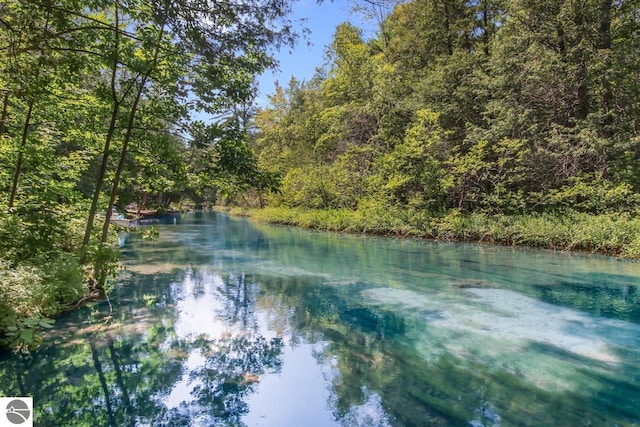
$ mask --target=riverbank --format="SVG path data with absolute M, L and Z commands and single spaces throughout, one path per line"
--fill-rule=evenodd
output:
M 549 213 L 536 213 L 516 215 L 490 215 L 477 213 L 465 214 L 455 209 L 442 216 L 430 216 L 402 211 L 384 210 L 315 210 L 275 207 L 249 209 L 237 208 L 229 209 L 229 214 L 249 217 L 254 221 L 297 226 L 317 230 L 392 236 L 425 238 L 450 241 L 481 242 L 505 245 L 581 251 L 619 256 L 627 258 L 640 258 L 640 219 L 628 215 L 616 214 L 603 214 L 597 215 L 568 211 Z
M 88 246 L 85 262 L 81 261 L 80 250 L 84 225 L 83 212 L 79 210 L 66 213 L 65 217 L 45 211 L 5 213 L 0 216 L 0 293 L 4 297 L 0 302 L 0 348 L 26 352 L 36 349 L 42 342 L 45 330 L 51 327 L 58 316 L 104 296 L 105 288 L 97 283 L 101 276 L 96 272 L 103 272 L 105 278 L 115 277 L 118 270 L 119 256 L 117 246 L 119 241 L 117 233 L 112 229 L 104 246 L 94 241 Z

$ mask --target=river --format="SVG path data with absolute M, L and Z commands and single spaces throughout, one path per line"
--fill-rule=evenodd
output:
M 112 311 L 104 300 L 58 318 L 41 348 L 28 356 L 4 354 L 0 358 L 0 394 L 7 396 L 33 395 L 36 426 L 475 426 L 521 426 L 640 425 L 640 264 L 608 257 L 492 246 L 321 233 L 286 227 L 256 224 L 222 214 L 197 212 L 167 219 L 160 224 L 158 241 L 146 241 L 135 235 L 121 235 L 124 269 L 110 296 Z

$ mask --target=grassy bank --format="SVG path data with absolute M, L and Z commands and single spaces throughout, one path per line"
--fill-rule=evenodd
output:
M 247 216 L 256 221 L 297 226 L 326 231 L 428 238 L 442 240 L 452 240 L 547 248 L 561 250 L 576 250 L 615 255 L 631 258 L 640 258 L 640 219 L 630 216 L 615 214 L 594 215 L 569 211 L 539 214 L 535 213 L 509 216 L 505 215 L 465 214 L 455 210 L 441 216 L 429 216 L 423 213 L 415 213 L 385 209 L 357 210 L 313 210 L 270 207 L 262 209 L 231 209 L 230 214 Z

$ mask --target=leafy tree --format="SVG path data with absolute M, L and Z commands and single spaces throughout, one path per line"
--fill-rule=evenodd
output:
M 432 211 L 442 210 L 446 205 L 446 187 L 451 184 L 446 182 L 444 164 L 445 160 L 449 158 L 451 148 L 447 142 L 445 133 L 439 125 L 437 114 L 427 110 L 420 110 L 412 127 L 408 129 L 405 137 L 402 143 L 395 146 L 393 150 L 385 155 L 380 157 L 376 165 L 377 169 L 371 180 L 371 185 L 377 189 L 391 205 L 407 205 L 415 209 L 426 209 Z
M 556 0 L 551 2 L 483 0 L 475 1 L 446 1 L 416 0 L 397 4 L 381 20 L 379 31 L 371 40 L 363 40 L 360 30 L 347 22 L 338 26 L 328 52 L 330 63 L 325 75 L 318 75 L 313 84 L 287 91 L 279 88 L 272 99 L 272 106 L 258 112 L 256 148 L 261 165 L 283 174 L 282 196 L 270 199 L 272 203 L 295 207 L 367 209 L 381 206 L 421 218 L 454 209 L 470 212 L 513 214 L 569 208 L 592 213 L 637 211 L 638 177 L 637 80 L 634 76 L 637 69 L 637 9 L 629 2 Z M 382 11 L 386 3 L 371 1 L 359 7 Z
M 33 266 L 35 275 L 46 283 L 45 265 L 66 264 L 70 293 L 51 286 L 52 299 L 39 300 L 51 306 L 39 312 L 46 317 L 93 293 L 95 286 L 103 292 L 105 278 L 115 272 L 117 257 L 110 225 L 111 209 L 134 196 L 135 191 L 156 192 L 155 199 L 176 199 L 190 192 L 187 178 L 190 149 L 187 135 L 191 112 L 206 112 L 220 126 L 252 102 L 255 90 L 254 75 L 273 65 L 272 48 L 295 41 L 287 15 L 290 5 L 276 0 L 263 0 L 244 5 L 213 2 L 135 0 L 131 2 L 11 0 L 0 5 L 0 193 L 2 233 L 2 265 L 25 274 Z M 204 177 L 209 187 L 238 192 L 253 186 L 265 191 L 276 186 L 276 177 L 262 172 L 246 144 L 247 134 L 231 124 L 218 145 L 215 137 L 201 143 L 210 147 L 209 163 L 201 167 L 211 173 Z M 6 313 L 4 327 L 27 322 L 37 300 L 24 293 L 23 312 Z M 97 212 L 105 210 L 101 233 L 93 232 Z M 0 330 L 0 340 L 4 341 L 6 329 Z M 13 283 L 27 283 L 18 277 Z

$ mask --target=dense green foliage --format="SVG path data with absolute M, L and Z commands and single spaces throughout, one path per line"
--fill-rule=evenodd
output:
M 0 3 L 0 296 L 0 345 L 26 349 L 39 344 L 38 329 L 51 323 L 46 319 L 92 295 L 104 294 L 107 280 L 117 272 L 117 239 L 110 221 L 112 213 L 135 201 L 140 207 L 164 209 L 186 197 L 196 202 L 215 201 L 217 194 L 243 191 L 252 186 L 269 189 L 272 177 L 257 170 L 257 161 L 245 143 L 247 105 L 251 105 L 255 93 L 254 76 L 274 64 L 270 51 L 277 45 L 293 43 L 294 37 L 287 16 L 289 6 L 277 0 L 261 0 L 248 3 L 136 0 L 127 1 L 11 0 Z
M 511 0 L 450 1 L 415 0 L 397 5 L 382 21 L 377 36 L 365 41 L 360 30 L 347 22 L 338 27 L 328 51 L 329 68 L 308 82 L 291 81 L 287 88 L 277 87 L 269 106 L 258 113 L 254 145 L 262 168 L 282 176 L 281 192 L 266 199 L 270 206 L 293 209 L 294 223 L 307 223 L 300 215 L 308 209 L 328 210 L 326 228 L 391 232 L 417 230 L 415 234 L 617 252 L 637 256 L 640 238 L 634 218 L 640 207 L 640 87 L 637 76 L 640 71 L 640 23 L 637 4 L 628 1 L 576 0 L 531 1 Z M 333 227 L 332 220 L 346 224 Z

